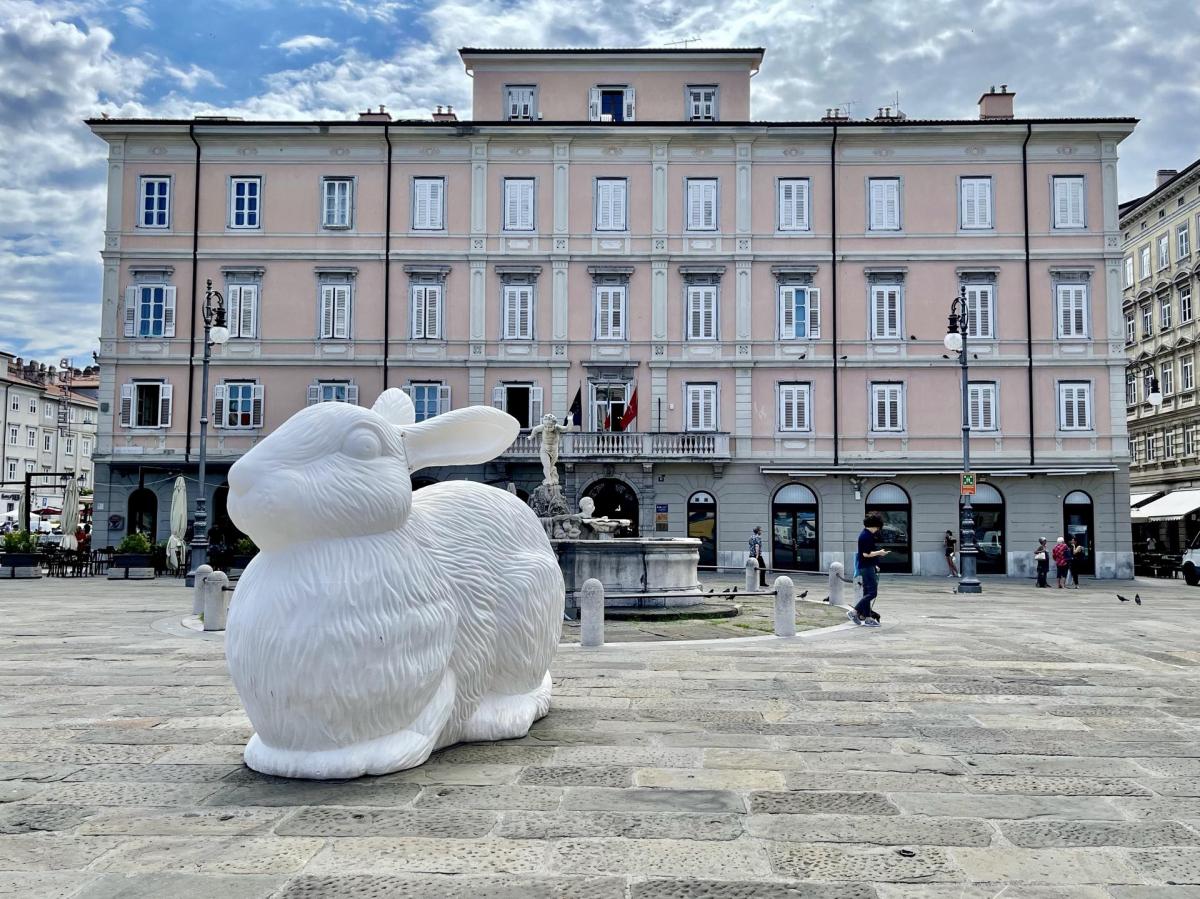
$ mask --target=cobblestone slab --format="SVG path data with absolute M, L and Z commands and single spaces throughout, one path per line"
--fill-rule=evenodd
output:
M 1016 846 L 1032 848 L 1117 846 L 1151 848 L 1170 846 L 1200 846 L 1200 834 L 1178 823 L 1170 822 L 1132 822 L 1034 821 L 1030 822 L 998 822 L 1002 834 Z
M 788 791 L 784 792 L 755 792 L 750 794 L 750 812 L 757 815 L 794 815 L 817 814 L 852 815 L 899 815 L 897 807 L 885 797 L 877 793 L 812 792 Z
M 1011 882 L 993 882 L 969 884 L 931 884 L 927 885 L 905 884 L 876 884 L 879 899 L 999 899 L 1006 896 L 1015 899 L 1110 899 L 1110 894 L 1105 887 L 1074 885 L 1067 887 Z
M 229 765 L 124 764 L 98 764 L 80 768 L 63 778 L 67 782 L 175 783 L 187 783 L 206 784 L 220 780 L 238 769 Z
M 1156 776 L 1200 777 L 1200 758 L 1168 757 L 1143 757 L 1130 760 Z
M 938 816 L 1013 819 L 1048 818 L 1075 820 L 1120 820 L 1125 817 L 1119 808 L 1108 799 L 1093 797 L 958 794 L 912 793 L 895 793 L 888 796 L 906 814 Z
M 340 839 L 331 840 L 307 866 L 304 873 L 347 875 L 366 873 L 392 874 L 402 872 L 435 873 L 518 874 L 544 873 L 546 845 L 539 841 L 494 839 L 480 840 L 369 837 L 350 840 Z
M 363 836 L 452 837 L 463 839 L 483 838 L 491 832 L 498 820 L 494 813 L 471 811 L 451 811 L 431 809 L 397 810 L 392 809 L 323 807 L 300 809 L 274 828 L 276 834 L 292 836 L 348 837 Z
M 107 837 L 79 836 L 37 832 L 7 836 L 0 839 L 0 871 L 10 872 L 23 871 L 47 871 L 67 869 L 83 869 L 119 844 L 119 840 Z
M 580 812 L 549 814 L 530 812 L 508 812 L 503 814 L 496 830 L 497 836 L 513 839 L 534 839 L 543 840 L 594 837 L 620 837 L 651 840 L 673 839 L 678 840 L 734 840 L 744 833 L 742 816 L 727 814 Z
M 1200 899 L 1200 886 L 1183 886 L 1179 885 L 1163 886 L 1130 886 L 1110 885 L 1107 890 L 1112 899 Z
M 285 874 L 299 871 L 325 844 L 325 840 L 272 836 L 242 836 L 224 837 L 208 842 L 186 837 L 166 836 L 162 837 L 140 837 L 125 841 L 92 866 L 96 870 L 129 873 L 166 872 L 232 874 Z
M 567 788 L 563 795 L 562 810 L 601 811 L 627 812 L 631 811 L 704 813 L 719 812 L 745 813 L 746 809 L 745 801 L 737 794 L 727 791 L 701 790 L 685 790 L 631 789 L 625 790 L 594 788 Z
M 57 804 L 83 806 L 148 806 L 197 805 L 217 791 L 219 787 L 217 783 L 121 783 L 99 782 L 55 782 L 43 786 L 36 795 L 38 804 Z
M 663 880 L 656 879 L 633 883 L 630 893 L 631 899 L 877 899 L 876 890 L 869 884 L 829 884 L 773 883 L 736 881 Z
M 539 765 L 547 763 L 554 757 L 555 748 L 530 745 L 511 745 L 487 743 L 474 743 L 449 748 L 435 754 L 430 758 L 433 763 L 458 764 L 470 764 Z
M 950 850 L 954 860 L 964 871 L 968 880 L 1082 885 L 1090 884 L 1140 883 L 1143 879 L 1125 860 L 1120 852 L 1100 849 L 1050 849 L 1034 850 L 993 847 L 988 849 L 958 848 Z
M 508 786 L 436 786 L 423 789 L 415 804 L 418 809 L 458 808 L 490 810 L 525 809 L 539 811 L 552 811 L 558 808 L 562 793 L 561 789 L 553 787 Z
M 206 800 L 205 805 L 216 806 L 298 806 L 321 805 L 372 806 L 401 806 L 409 804 L 422 791 L 418 785 L 398 783 L 381 783 L 365 780 L 343 783 L 333 782 L 289 781 L 274 779 L 260 783 L 221 787 Z
M 644 768 L 635 770 L 635 784 L 640 787 L 663 788 L 689 790 L 699 789 L 722 790 L 782 790 L 785 786 L 784 775 L 778 771 L 750 770 L 733 770 Z
M 972 792 L 998 794 L 1067 795 L 1090 796 L 1148 796 L 1149 790 L 1130 779 L 1047 776 L 974 775 L 963 779 L 963 785 Z
M 701 767 L 704 753 L 698 749 L 679 749 L 632 747 L 572 747 L 557 747 L 552 764 L 571 766 L 605 766 L 690 768 Z
M 522 770 L 517 781 L 521 785 L 552 786 L 583 786 L 621 788 L 633 786 L 634 769 L 621 767 L 573 767 L 569 766 L 547 767 L 530 766 Z
M 994 829 L 982 820 L 907 816 L 881 817 L 862 816 L 770 814 L 749 816 L 746 823 L 748 835 L 772 841 L 822 843 L 826 842 L 886 845 L 989 846 L 992 841 Z
M 514 783 L 524 768 L 519 765 L 498 765 L 437 763 L 431 762 L 418 768 L 376 778 L 373 782 L 415 784 L 424 786 L 439 785 L 502 785 Z
M 217 809 L 216 808 L 164 808 L 115 809 L 100 810 L 80 825 L 78 832 L 82 834 L 101 834 L 146 836 L 251 834 L 269 832 L 272 826 L 287 814 L 286 810 L 243 808 Z
M 542 877 L 510 876 L 500 877 L 356 875 L 344 876 L 305 876 L 292 879 L 273 899 L 419 899 L 555 899 L 625 899 L 626 890 L 624 877 Z
M 1200 777 L 1179 777 L 1177 778 L 1143 778 L 1139 780 L 1140 784 L 1153 792 L 1163 796 L 1178 797 L 1200 797 Z
M 967 755 L 962 760 L 968 772 L 975 773 L 1014 775 L 1134 778 L 1145 776 L 1148 770 L 1127 759 L 1092 758 L 1028 755 Z
M 603 873 L 620 872 L 631 875 L 644 875 L 728 879 L 765 876 L 771 872 L 761 844 L 744 840 L 725 842 L 700 842 L 689 840 L 631 840 L 619 838 L 573 839 L 558 841 L 550 848 L 550 864 L 553 870 L 565 873 Z
M 1134 851 L 1130 853 L 1131 862 L 1138 871 L 1150 878 L 1170 884 L 1200 884 L 1200 849 L 1187 848 L 1185 849 L 1158 849 L 1150 851 Z
M 880 792 L 960 792 L 964 787 L 965 778 L 961 776 L 937 774 L 913 774 L 901 772 L 870 772 L 849 771 L 812 773 L 802 772 L 786 772 L 786 783 L 789 789 L 800 790 L 861 791 Z
M 0 834 L 16 834 L 43 831 L 71 831 L 83 822 L 97 814 L 97 810 L 67 805 L 41 805 L 25 803 L 0 806 Z
M 781 876 L 820 881 L 878 881 L 908 883 L 926 881 L 959 881 L 963 875 L 943 849 L 927 847 L 909 848 L 840 847 L 821 845 L 793 845 L 778 843 L 767 843 L 767 850 L 773 870 Z
M 7 899 L 27 899 L 32 896 L 41 899 L 66 899 L 83 895 L 80 891 L 86 884 L 95 880 L 99 876 L 93 873 L 77 872 L 22 871 L 18 873 L 0 871 L 0 897 Z
M 169 873 L 135 875 L 101 874 L 72 899 L 158 899 L 175 896 L 191 899 L 266 899 L 273 896 L 285 881 L 282 876 L 252 875 L 203 875 Z

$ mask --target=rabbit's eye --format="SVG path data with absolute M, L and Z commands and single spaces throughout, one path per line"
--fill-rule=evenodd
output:
M 380 455 L 381 449 L 378 437 L 368 430 L 358 430 L 348 435 L 343 444 L 343 451 L 350 456 L 360 459 L 371 459 Z

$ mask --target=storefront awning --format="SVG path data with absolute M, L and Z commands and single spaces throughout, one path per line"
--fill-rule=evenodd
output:
M 1135 509 L 1161 496 L 1162 496 L 1162 491 L 1150 493 L 1135 493 L 1130 495 L 1130 505 L 1131 509 Z
M 1200 489 L 1174 491 L 1139 508 L 1133 509 L 1130 516 L 1133 521 L 1148 522 L 1163 522 L 1178 521 L 1190 513 L 1200 508 Z

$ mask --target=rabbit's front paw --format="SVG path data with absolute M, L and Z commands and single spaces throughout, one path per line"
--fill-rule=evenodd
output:
M 463 742 L 511 739 L 525 736 L 534 722 L 546 715 L 549 710 L 552 690 L 551 675 L 547 672 L 541 685 L 529 693 L 513 695 L 489 694 L 483 697 L 475 712 L 463 727 L 463 732 L 459 740 Z

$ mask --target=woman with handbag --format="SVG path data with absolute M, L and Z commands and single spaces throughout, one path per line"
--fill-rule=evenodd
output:
M 1049 567 L 1049 553 L 1046 538 L 1039 538 L 1039 542 L 1038 547 L 1034 550 L 1033 556 L 1036 566 L 1037 579 L 1036 586 L 1040 588 L 1048 588 L 1047 578 Z

